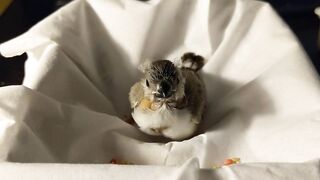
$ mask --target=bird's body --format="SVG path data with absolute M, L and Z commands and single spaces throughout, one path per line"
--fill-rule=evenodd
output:
M 198 62 L 193 62 L 194 55 L 192 52 L 191 60 L 185 65 L 186 61 L 183 62 L 181 67 L 172 66 L 168 60 L 161 60 L 148 66 L 145 72 L 151 74 L 150 78 L 146 77 L 135 84 L 131 89 L 129 96 L 130 103 L 133 109 L 132 116 L 135 121 L 141 130 L 146 133 L 152 135 L 161 135 L 173 139 L 184 139 L 191 136 L 196 131 L 197 127 L 201 120 L 204 111 L 205 101 L 205 92 L 203 82 L 197 72 L 203 65 L 203 58 L 200 64 L 194 66 L 194 63 L 200 63 Z M 167 90 L 160 91 L 162 93 L 158 94 L 159 90 L 163 87 L 167 88 Z M 153 72 L 148 71 L 148 68 L 154 68 L 157 72 L 151 71 Z M 158 73 L 162 75 L 160 77 L 156 76 Z M 165 76 L 167 72 L 170 76 Z M 156 81 L 157 77 L 161 81 Z M 177 71 L 172 74 L 171 71 Z
M 132 115 L 136 122 L 139 126 L 142 131 L 148 134 L 153 135 L 162 135 L 169 138 L 174 139 L 178 139 L 182 138 L 186 136 L 190 136 L 194 131 L 196 124 L 191 121 L 192 117 L 191 112 L 186 109 L 169 109 L 166 105 L 162 105 L 161 107 L 155 110 L 146 110 L 142 108 L 135 108 Z

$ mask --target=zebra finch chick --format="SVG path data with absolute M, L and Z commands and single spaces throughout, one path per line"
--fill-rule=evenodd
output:
M 146 133 L 152 135 L 161 135 L 172 139 L 179 140 L 187 138 L 191 136 L 196 131 L 197 127 L 201 120 L 204 112 L 205 102 L 205 91 L 204 84 L 198 72 L 204 65 L 204 58 L 193 53 L 185 53 L 181 58 L 181 65 L 177 66 L 168 60 L 159 60 L 152 62 L 145 62 L 139 69 L 144 73 L 144 77 L 138 82 L 132 86 L 129 95 L 129 101 L 133 110 L 132 115 L 133 118 L 141 130 Z

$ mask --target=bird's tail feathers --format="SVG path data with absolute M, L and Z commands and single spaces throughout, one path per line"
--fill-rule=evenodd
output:
M 181 62 L 182 68 L 186 68 L 194 71 L 199 71 L 204 65 L 204 58 L 201 56 L 191 52 L 188 52 L 184 54 L 183 55 L 181 58 Z

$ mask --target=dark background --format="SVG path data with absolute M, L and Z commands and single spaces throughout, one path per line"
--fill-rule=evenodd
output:
M 319 74 L 320 70 L 320 55 L 317 46 L 317 35 L 319 27 L 319 19 L 314 13 L 315 7 L 320 6 L 320 0 L 266 0 L 274 7 L 281 17 L 285 20 L 301 42 L 316 68 Z M 0 43 L 8 40 L 28 30 L 33 25 L 47 16 L 69 1 L 67 0 L 14 0 L 13 2 L 0 18 Z M 0 86 L 3 86 L 17 84 L 21 84 L 24 76 L 24 63 L 27 58 L 25 54 L 21 56 L 12 58 L 5 58 L 0 55 Z

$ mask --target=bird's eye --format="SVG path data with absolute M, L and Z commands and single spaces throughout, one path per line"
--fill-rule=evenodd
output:
M 146 86 L 149 87 L 149 83 L 147 79 L 146 82 Z

